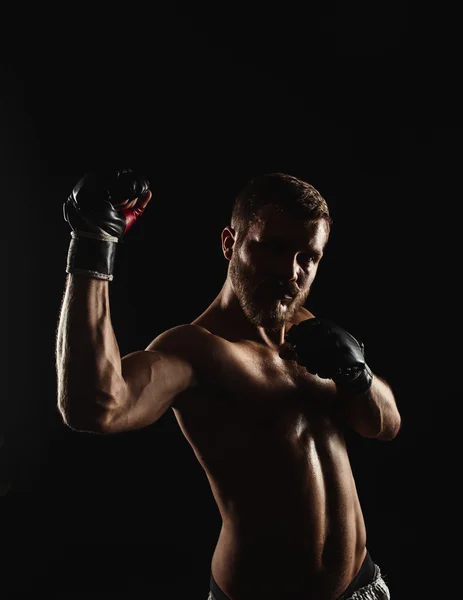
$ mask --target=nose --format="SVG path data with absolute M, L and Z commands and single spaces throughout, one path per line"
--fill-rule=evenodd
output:
M 282 257 L 277 266 L 277 276 L 280 283 L 285 284 L 289 282 L 295 282 L 298 280 L 299 272 L 299 266 L 298 262 L 295 257 Z

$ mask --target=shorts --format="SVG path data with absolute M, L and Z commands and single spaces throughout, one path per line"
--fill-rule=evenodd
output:
M 346 589 L 337 600 L 390 600 L 390 593 L 388 587 L 383 578 L 379 567 L 372 560 L 368 551 L 365 559 L 358 573 Z M 230 600 L 226 595 L 219 587 L 211 574 L 210 581 L 210 591 L 207 600 Z M 256 598 L 256 600 L 265 600 L 265 598 Z

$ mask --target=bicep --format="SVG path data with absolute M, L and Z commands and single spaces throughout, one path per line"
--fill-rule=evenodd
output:
M 124 385 L 118 404 L 109 416 L 106 433 L 114 433 L 143 428 L 157 421 L 172 405 L 178 395 L 187 389 L 195 385 L 195 375 L 193 367 L 189 361 L 179 356 L 157 350 L 145 350 L 131 353 L 123 357 L 121 362 Z

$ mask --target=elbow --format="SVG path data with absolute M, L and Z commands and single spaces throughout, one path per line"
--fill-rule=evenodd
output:
M 58 402 L 58 408 L 63 424 L 68 428 L 76 432 L 99 434 L 106 434 L 109 430 L 109 410 L 98 405 L 93 406 L 92 409 L 82 409 L 82 403 L 66 403 Z M 76 406 L 80 408 L 73 408 Z
M 384 423 L 382 427 L 378 433 L 374 437 L 379 440 L 384 441 L 390 441 L 394 439 L 398 434 L 400 430 L 401 426 L 401 419 L 398 414 L 397 417 L 393 419 L 391 419 L 386 423 Z
M 105 434 L 109 431 L 106 423 L 106 419 L 100 418 L 93 418 L 83 417 L 82 415 L 69 417 L 69 414 L 65 414 L 61 413 L 61 417 L 64 425 L 68 428 L 76 432 L 82 433 Z
M 397 435 L 401 426 L 401 421 L 399 416 L 385 420 L 378 415 L 378 418 L 371 420 L 365 420 L 351 424 L 356 431 L 363 437 L 385 441 L 393 440 Z
M 65 426 L 70 429 L 76 432 L 83 433 L 90 433 L 103 435 L 108 432 L 105 421 L 97 419 L 84 419 L 63 417 L 62 419 Z
M 400 415 L 397 415 L 396 419 L 394 419 L 394 421 L 390 423 L 389 427 L 387 428 L 386 435 L 383 439 L 387 441 L 393 440 L 398 434 L 401 428 L 401 419 Z

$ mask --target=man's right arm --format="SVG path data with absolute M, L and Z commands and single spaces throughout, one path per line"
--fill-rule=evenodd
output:
M 188 355 L 188 346 L 197 343 L 193 339 L 198 329 L 190 325 L 180 326 L 158 336 L 159 342 L 154 344 L 155 350 L 133 352 L 122 358 L 111 322 L 108 281 L 99 280 L 70 274 L 67 280 L 57 329 L 56 359 L 58 394 L 58 407 L 65 423 L 73 429 L 104 434 L 142 428 L 154 422 L 164 414 L 180 393 L 196 384 L 196 375 L 189 359 L 170 350 L 177 345 Z
M 144 211 L 152 196 L 147 180 L 130 169 L 88 172 L 77 183 L 63 206 L 63 217 L 72 229 L 66 269 L 68 274 L 59 319 L 56 344 L 58 407 L 66 424 L 76 430 L 107 433 L 144 427 L 157 420 L 173 402 L 177 395 L 196 383 L 190 360 L 191 352 L 190 339 L 196 345 L 194 326 L 178 326 L 159 336 L 145 351 L 135 352 L 121 359 L 111 320 L 109 301 L 109 283 L 113 278 L 117 245 Z

